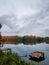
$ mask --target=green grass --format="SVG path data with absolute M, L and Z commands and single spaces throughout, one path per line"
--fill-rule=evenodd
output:
M 28 62 L 27 62 L 19 57 L 17 53 L 13 53 L 11 52 L 5 53 L 0 50 L 0 65 L 35 65 L 35 64 Z

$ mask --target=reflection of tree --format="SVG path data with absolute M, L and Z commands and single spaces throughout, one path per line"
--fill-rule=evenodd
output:
M 25 44 L 33 44 L 34 42 L 34 44 L 43 42 L 43 38 L 34 36 L 25 36 L 22 38 L 22 42 Z
M 7 44 L 15 44 L 19 43 L 30 44 L 34 44 L 43 42 L 43 38 L 34 36 L 22 36 L 24 37 L 16 36 L 2 36 L 3 41 L 1 42 L 4 43 L 5 42 Z
M 20 37 L 18 36 L 2 36 L 3 42 L 2 40 L 3 45 L 4 43 L 7 44 L 16 44 L 20 42 Z
M 49 37 L 45 37 L 44 40 L 46 43 L 49 43 Z

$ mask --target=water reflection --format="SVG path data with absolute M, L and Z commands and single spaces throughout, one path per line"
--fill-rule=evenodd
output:
M 39 65 L 49 65 L 49 44 L 43 43 L 32 45 L 25 45 L 23 44 L 24 43 L 15 45 L 5 44 L 3 48 L 11 48 L 13 52 L 17 53 L 16 52 L 20 55 L 18 56 L 23 56 L 21 57 L 28 61 L 29 60 L 30 62 L 29 58 L 29 54 L 32 52 L 38 51 L 46 53 L 45 54 L 45 60 L 39 63 Z M 22 57 L 26 55 L 27 55 L 27 57 Z M 32 62 L 34 62 L 33 60 Z

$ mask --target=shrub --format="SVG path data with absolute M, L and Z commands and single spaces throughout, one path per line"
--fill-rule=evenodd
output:
M 12 53 L 11 51 L 6 53 L 1 51 L 0 49 L 0 65 L 35 65 L 33 63 L 27 62 L 19 57 L 17 53 Z

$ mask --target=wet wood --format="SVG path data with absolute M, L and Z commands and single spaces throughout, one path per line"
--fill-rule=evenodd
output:
M 39 59 L 39 58 L 43 58 L 44 57 L 44 53 L 42 52 L 34 52 L 30 54 L 29 53 L 30 58 L 34 58 L 32 57 Z

